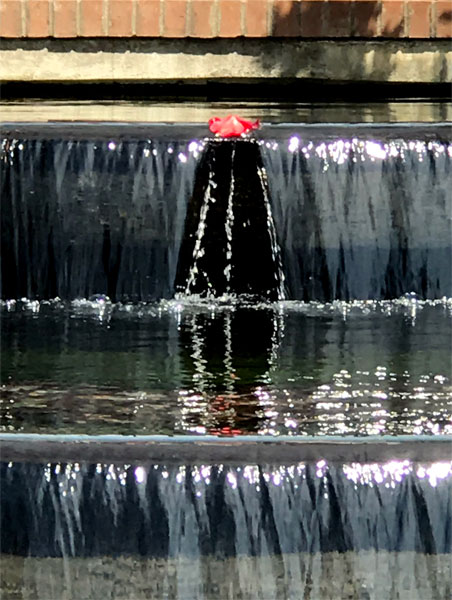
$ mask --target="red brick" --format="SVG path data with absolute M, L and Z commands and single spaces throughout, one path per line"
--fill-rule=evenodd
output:
M 220 10 L 220 16 L 219 37 L 237 37 L 243 35 L 242 24 L 242 8 L 244 6 L 241 0 L 220 0 L 219 8 Z
M 319 37 L 323 36 L 325 15 L 324 13 L 325 3 L 317 0 L 305 0 L 302 2 L 301 13 L 301 33 L 303 37 Z
M 0 0 L 0 37 L 22 37 L 22 8 L 20 0 Z
M 160 14 L 161 4 L 160 0 L 137 0 L 136 13 L 136 24 L 135 28 L 137 36 L 150 37 L 155 37 L 160 35 Z
M 77 37 L 77 0 L 54 0 L 53 11 L 53 36 L 59 38 Z
M 300 36 L 301 32 L 301 21 L 300 19 L 302 3 L 297 0 L 274 0 L 273 9 L 272 36 L 281 37 L 293 37 Z
M 349 37 L 351 34 L 351 9 L 349 0 L 329 0 L 325 6 L 326 11 L 325 24 L 323 34 L 327 37 Z
M 382 6 L 381 25 L 381 35 L 384 37 L 396 38 L 405 36 L 405 2 L 402 0 L 383 0 Z
M 448 38 L 452 37 L 452 5 L 450 1 L 444 1 L 438 0 L 436 3 L 436 38 Z
M 264 37 L 268 35 L 269 3 L 262 0 L 247 0 L 245 4 L 245 35 L 249 37 Z
M 93 37 L 105 35 L 103 16 L 103 0 L 81 0 L 80 11 L 80 35 L 84 37 Z
M 50 36 L 49 25 L 49 9 L 50 7 L 49 0 L 28 0 L 27 5 L 27 10 L 26 31 L 27 37 L 35 37 L 40 38 Z
M 114 37 L 120 36 L 129 37 L 133 34 L 132 20 L 133 8 L 133 0 L 109 0 L 108 5 L 108 35 Z
M 186 24 L 187 4 L 186 0 L 165 0 L 164 4 L 163 37 L 184 37 L 186 34 Z
M 373 37 L 379 35 L 379 25 L 381 10 L 381 3 L 377 0 L 356 0 L 352 5 L 352 34 L 358 37 Z
M 190 17 L 189 21 L 190 25 L 190 35 L 194 37 L 203 38 L 208 38 L 216 36 L 217 30 L 215 17 L 216 15 L 216 10 L 214 10 L 214 4 L 213 0 L 192 0 L 189 6 L 190 13 Z
M 408 31 L 407 33 L 410 38 L 429 38 L 431 33 L 431 13 L 432 3 L 428 0 L 427 1 L 419 0 L 421 1 L 409 2 L 407 9 Z

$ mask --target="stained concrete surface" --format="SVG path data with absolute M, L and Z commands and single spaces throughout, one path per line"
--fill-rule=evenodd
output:
M 245 556 L 224 559 L 207 556 L 193 561 L 182 557 L 147 559 L 136 556 L 76 558 L 38 558 L 1 555 L 1 600 L 98 600 L 105 597 L 114 600 L 152 600 L 157 598 L 219 600 L 299 600 L 303 598 L 314 600 L 436 600 L 450 598 L 452 590 L 452 565 L 451 554 L 431 555 L 412 552 L 391 552 L 370 550 L 359 552 L 306 553 L 251 557 Z
M 55 82 L 121 81 L 126 82 L 237 79 L 272 79 L 287 78 L 350 82 L 354 81 L 438 83 L 451 81 L 452 77 L 452 48 L 449 40 L 256 40 L 228 39 L 206 40 L 123 40 L 101 39 L 77 40 L 3 40 L 0 49 L 0 81 Z

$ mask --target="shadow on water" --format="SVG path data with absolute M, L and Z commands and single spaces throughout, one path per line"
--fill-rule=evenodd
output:
M 203 157 L 197 171 L 195 187 L 188 209 L 175 286 L 176 290 L 188 295 L 193 294 L 216 297 L 229 293 L 244 295 L 258 299 L 276 300 L 283 297 L 283 278 L 269 200 L 268 189 L 258 144 L 244 141 L 209 142 L 204 151 Z

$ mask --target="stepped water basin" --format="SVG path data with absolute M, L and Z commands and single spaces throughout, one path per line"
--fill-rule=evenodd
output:
M 0 171 L 2 210 L 1 391 L 0 408 L 2 593 L 9 598 L 200 598 L 429 599 L 450 597 L 452 442 L 451 328 L 452 308 L 450 179 L 452 152 L 448 123 L 319 123 L 267 125 L 252 138 L 224 142 L 207 137 L 205 126 L 137 123 L 3 123 Z

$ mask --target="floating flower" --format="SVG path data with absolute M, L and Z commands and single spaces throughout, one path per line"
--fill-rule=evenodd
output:
M 235 115 L 230 115 L 224 118 L 214 117 L 209 120 L 209 128 L 211 132 L 224 138 L 235 137 L 239 137 L 249 132 L 254 129 L 258 129 L 260 125 L 259 119 L 253 122 L 241 118 Z

